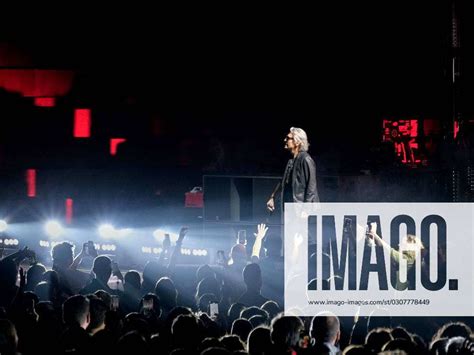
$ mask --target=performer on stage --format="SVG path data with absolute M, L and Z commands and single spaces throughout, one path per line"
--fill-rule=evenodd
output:
M 283 176 L 282 181 L 278 183 L 271 195 L 267 203 L 267 207 L 269 211 L 274 211 L 275 207 L 275 198 L 277 193 L 281 192 L 282 212 L 284 207 L 284 202 L 319 202 L 319 198 L 317 190 L 316 177 L 316 168 L 315 163 L 308 153 L 309 144 L 306 133 L 302 128 L 291 127 L 289 132 L 284 140 L 285 144 L 285 149 L 289 151 L 292 156 L 288 161 Z

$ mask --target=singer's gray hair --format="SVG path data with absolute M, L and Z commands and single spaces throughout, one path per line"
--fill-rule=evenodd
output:
M 291 126 L 290 131 L 293 135 L 295 142 L 300 143 L 300 151 L 308 151 L 309 147 L 309 143 L 308 141 L 306 132 L 302 129 L 300 128 L 292 127 Z

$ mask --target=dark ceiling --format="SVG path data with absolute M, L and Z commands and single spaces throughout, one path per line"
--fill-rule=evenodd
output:
M 278 8 L 234 10 L 213 9 L 196 12 L 191 9 L 170 12 L 163 10 L 150 11 L 134 6 L 106 14 L 80 10 L 67 16 L 27 19 L 5 28 L 5 40 L 17 51 L 19 67 L 60 68 L 75 70 L 76 80 L 68 102 L 94 107 L 105 114 L 125 117 L 115 121 L 115 132 L 134 134 L 137 139 L 143 131 L 149 129 L 148 118 L 159 117 L 171 128 L 169 139 L 214 135 L 232 145 L 244 146 L 249 142 L 263 141 L 255 149 L 279 150 L 281 138 L 289 126 L 301 126 L 306 128 L 314 142 L 315 152 L 345 151 L 347 147 L 367 147 L 380 141 L 381 120 L 386 117 L 425 117 L 450 120 L 451 94 L 449 83 L 450 57 L 450 5 L 436 2 L 416 2 L 385 1 L 372 4 L 328 2 L 316 5 L 313 9 L 294 9 Z M 469 66 L 472 26 L 466 2 L 459 1 L 462 51 L 465 58 L 463 93 L 468 98 L 472 92 L 473 71 Z M 464 111 L 474 112 L 468 104 Z

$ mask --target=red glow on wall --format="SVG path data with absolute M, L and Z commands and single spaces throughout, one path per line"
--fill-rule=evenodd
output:
M 127 140 L 124 138 L 113 138 L 111 139 L 110 140 L 110 154 L 113 156 L 117 154 L 118 145 L 125 142 Z
M 67 198 L 65 203 L 66 215 L 66 222 L 67 224 L 71 224 L 72 223 L 73 211 L 73 199 L 69 198 Z
M 74 115 L 74 138 L 90 138 L 91 120 L 91 114 L 90 109 L 76 109 Z
M 441 133 L 441 127 L 440 122 L 439 120 L 431 119 L 424 119 L 423 122 L 423 128 L 424 136 L 427 137 L 433 136 L 442 134 Z
M 36 197 L 36 170 L 34 169 L 27 169 L 26 174 L 27 192 L 27 196 L 30 197 Z
M 9 92 L 15 92 L 27 97 L 56 97 L 65 95 L 70 91 L 75 72 L 64 70 L 23 69 L 0 69 L 0 88 L 1 88 Z
M 454 139 L 456 139 L 457 135 L 459 132 L 459 123 L 458 121 L 454 121 Z
M 55 98 L 53 97 L 36 97 L 34 100 L 34 102 L 35 106 L 42 107 L 54 107 L 56 102 Z

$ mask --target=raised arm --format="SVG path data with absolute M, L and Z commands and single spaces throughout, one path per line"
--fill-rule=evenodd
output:
M 263 239 L 268 231 L 268 227 L 266 227 L 266 225 L 262 223 L 257 226 L 257 233 L 254 233 L 255 239 L 255 241 L 252 249 L 252 253 L 251 257 L 253 263 L 258 262 Z
M 86 254 L 85 250 L 86 250 L 88 243 L 86 242 L 87 243 L 83 243 L 82 249 L 80 253 L 77 255 L 75 257 L 72 264 L 70 265 L 69 269 L 74 270 L 76 270 L 79 265 Z
M 373 232 L 369 232 L 368 234 L 367 232 L 367 237 L 371 239 L 375 244 L 375 245 L 383 247 L 386 251 L 390 253 L 390 256 L 393 261 L 398 262 L 399 262 L 402 255 L 398 250 L 394 249 L 377 234 L 377 233 Z
M 18 266 L 20 265 L 22 261 L 26 258 L 36 258 L 35 252 L 32 250 L 28 249 L 27 245 L 24 248 L 14 253 L 9 255 L 2 260 L 4 260 L 8 259 L 13 260 L 16 264 Z
M 184 238 L 188 231 L 188 227 L 181 227 L 177 241 L 174 249 L 170 257 L 169 263 L 168 266 L 168 270 L 170 270 L 174 268 L 176 264 L 176 261 L 178 257 L 181 253 L 182 241 L 183 243 Z

